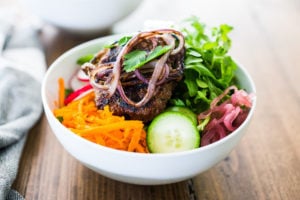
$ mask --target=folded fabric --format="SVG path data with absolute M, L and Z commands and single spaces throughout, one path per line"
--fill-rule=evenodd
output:
M 11 199 L 23 199 L 23 197 L 16 192 L 11 190 L 11 186 L 16 177 L 18 169 L 19 162 L 26 138 L 27 134 L 30 129 L 37 121 L 42 113 L 42 109 L 40 92 L 40 82 L 25 72 L 8 66 L 0 66 L 0 200 Z

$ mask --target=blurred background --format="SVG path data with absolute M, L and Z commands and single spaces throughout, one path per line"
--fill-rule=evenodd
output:
M 135 31 L 141 29 L 146 21 L 154 21 L 161 20 L 178 22 L 192 15 L 199 16 L 205 22 L 211 25 L 223 23 L 228 23 L 234 26 L 239 24 L 241 18 L 247 19 L 247 13 L 243 11 L 248 7 L 252 7 L 255 13 L 255 9 L 266 9 L 264 3 L 260 4 L 260 8 L 254 3 L 249 3 L 250 1 L 231 0 L 227 1 L 213 0 L 209 1 L 197 0 L 173 0 L 172 3 L 167 0 L 132 0 L 128 1 L 118 0 L 106 1 L 98 0 L 46 0 L 42 1 L 36 0 L 0 0 L 1 13 L 13 12 L 18 14 L 21 19 L 32 17 L 36 19 L 43 20 L 43 25 L 48 24 L 55 25 L 69 31 L 74 34 L 79 33 L 83 35 L 96 34 L 106 29 L 110 29 L 113 33 Z M 232 5 L 235 8 L 233 13 Z
M 61 30 L 66 30 L 75 35 L 91 35 L 96 36 L 104 31 L 110 31 L 114 33 L 137 31 L 143 28 L 144 24 L 149 22 L 166 21 L 178 22 L 193 15 L 199 16 L 201 20 L 212 26 L 222 23 L 227 23 L 240 28 L 247 28 L 242 26 L 240 19 L 249 20 L 249 13 L 245 12 L 250 7 L 254 16 L 257 9 L 265 9 L 266 15 L 268 11 L 274 9 L 262 3 L 257 4 L 255 1 L 247 1 L 231 0 L 227 1 L 213 0 L 209 1 L 197 0 L 174 0 L 171 2 L 167 0 L 132 0 L 128 1 L 118 0 L 112 0 L 110 1 L 104 0 L 46 0 L 42 1 L 36 0 L 1 0 L 0 5 L 1 13 L 5 13 L 9 12 L 17 14 L 20 20 L 29 19 L 36 22 L 39 21 L 45 26 L 54 25 Z M 274 5 L 276 10 L 278 7 Z
M 168 23 L 179 22 L 193 15 L 198 16 L 204 22 L 212 26 L 226 23 L 234 27 L 231 36 L 233 41 L 231 50 L 233 55 L 243 63 L 249 62 L 248 55 L 246 52 L 241 53 L 239 49 L 252 49 L 255 42 L 266 41 L 269 46 L 268 48 L 281 50 L 275 54 L 283 54 L 291 59 L 286 60 L 281 60 L 287 69 L 292 69 L 296 60 L 292 60 L 296 57 L 297 52 L 293 51 L 289 52 L 290 47 L 294 47 L 299 50 L 300 40 L 296 39 L 300 30 L 297 20 L 299 14 L 297 8 L 299 5 L 296 1 L 290 0 L 288 4 L 283 0 L 268 0 L 264 1 L 256 0 L 248 0 L 244 1 L 236 0 L 229 0 L 225 1 L 219 0 L 174 0 L 171 2 L 168 0 L 133 0 L 129 1 L 117 0 L 104 1 L 96 0 L 46 0 L 42 1 L 36 0 L 0 0 L 0 17 L 10 21 L 13 15 L 14 23 L 21 23 L 30 24 L 40 28 L 42 33 L 41 35 L 45 48 L 46 53 L 53 52 L 47 56 L 48 63 L 52 61 L 59 55 L 55 53 L 64 51 L 75 45 L 94 38 L 116 33 L 132 32 L 140 30 L 149 25 L 159 25 L 162 20 Z M 266 56 L 263 47 L 249 53 Z M 299 76 L 295 74 L 290 74 L 289 78 L 295 82 Z M 50 50 L 55 47 L 56 51 Z M 250 67 L 254 63 L 249 63 Z M 57 50 L 62 47 L 61 51 Z M 292 29 L 296 31 L 288 31 Z

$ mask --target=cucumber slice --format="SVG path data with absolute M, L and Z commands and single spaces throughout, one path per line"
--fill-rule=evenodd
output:
M 190 118 L 179 112 L 173 111 L 167 111 L 155 117 L 151 123 L 148 128 L 147 135 L 147 143 L 150 153 L 164 153 L 177 152 L 189 150 L 199 147 L 200 143 L 200 135 L 196 127 Z
M 197 120 L 197 115 L 192 111 L 188 108 L 187 107 L 179 106 L 174 106 L 167 108 L 166 111 L 174 111 L 179 112 L 185 115 L 191 119 L 194 125 L 197 125 L 198 121 Z

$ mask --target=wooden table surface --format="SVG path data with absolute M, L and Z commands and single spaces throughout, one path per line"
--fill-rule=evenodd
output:
M 282 199 L 300 199 L 300 50 L 300 2 L 296 0 L 229 0 L 225 1 L 219 0 L 206 1 L 190 0 L 183 1 L 153 0 L 144 2 L 138 10 L 113 28 L 113 32 L 132 31 L 139 30 L 145 20 L 151 19 L 158 20 L 173 20 L 177 21 L 191 15 L 198 15 L 202 21 L 210 25 L 217 25 L 221 23 L 227 23 L 235 27 L 231 35 L 233 43 L 231 55 L 249 71 L 253 78 L 257 88 L 257 97 L 258 101 L 254 117 L 245 135 L 237 147 L 232 151 L 228 157 L 209 170 L 189 180 L 173 184 L 157 186 L 142 186 L 123 183 L 112 180 L 96 173 L 85 167 L 68 154 L 54 136 L 44 115 L 30 133 L 21 160 L 18 176 L 13 187 L 28 199 L 51 200 L 84 199 L 97 200 L 108 199 L 129 199 L 133 200 L 146 199 L 199 199 L 227 199 L 231 200 Z M 45 50 L 47 61 L 49 65 L 61 54 L 72 47 L 91 38 L 67 34 L 47 25 L 43 28 L 41 36 Z

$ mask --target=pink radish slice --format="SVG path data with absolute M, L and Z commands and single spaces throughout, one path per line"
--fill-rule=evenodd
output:
M 87 84 L 87 81 L 83 81 L 79 80 L 78 75 L 79 71 L 81 71 L 80 69 L 76 71 L 69 80 L 69 84 L 70 88 L 74 91 L 76 91 L 76 90 L 81 88 Z
M 89 81 L 89 77 L 81 70 L 78 70 L 77 75 L 77 77 L 80 81 L 87 82 Z
M 81 98 L 93 91 L 93 89 L 92 85 L 88 84 L 77 90 L 68 95 L 65 100 L 64 103 L 66 105 L 71 102 L 73 101 Z

